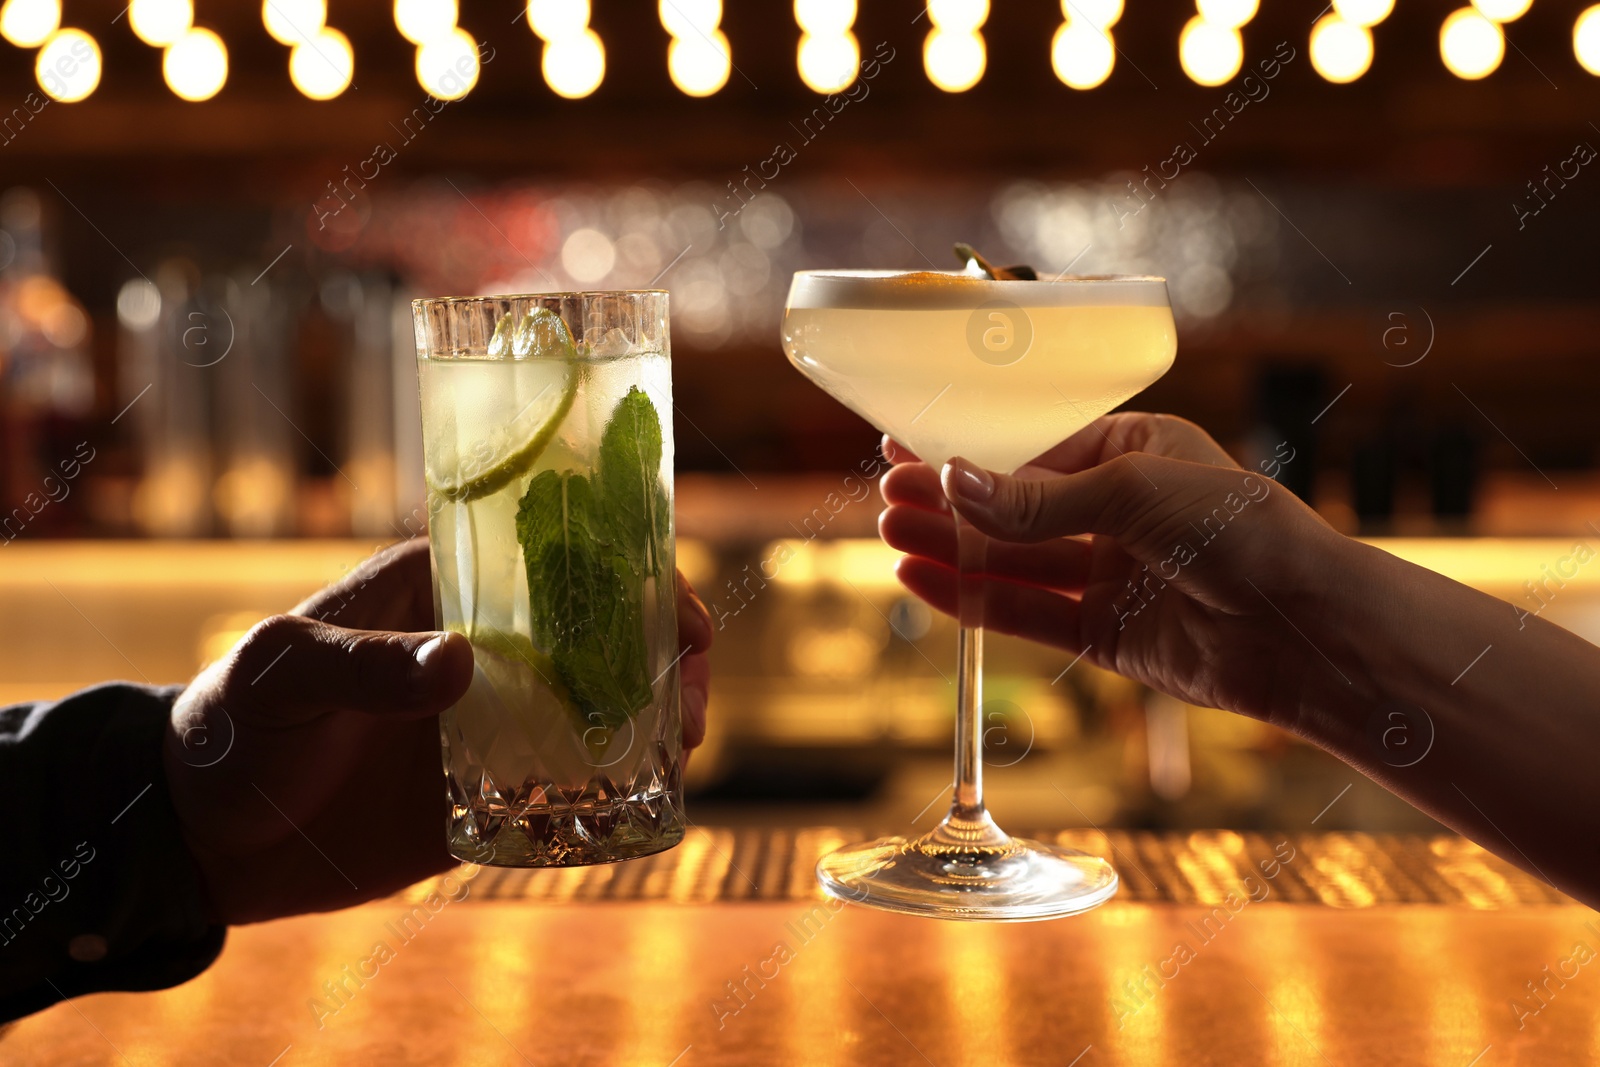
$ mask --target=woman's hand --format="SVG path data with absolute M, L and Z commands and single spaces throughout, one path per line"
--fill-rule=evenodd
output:
M 287 614 L 270 617 L 251 630 L 227 657 L 204 670 L 177 700 L 172 711 L 165 762 L 172 801 L 205 882 L 215 920 L 233 924 L 346 906 L 389 893 L 451 866 L 445 838 L 438 715 L 465 693 L 473 673 L 473 650 L 463 635 L 435 632 L 427 542 L 417 538 L 382 552 Z M 690 649 L 680 662 L 684 746 L 691 749 L 703 739 L 709 670 L 705 654 L 713 634 L 708 612 L 679 575 L 679 638 Z
M 884 446 L 894 466 L 881 481 L 888 506 L 879 520 L 885 542 L 909 554 L 897 567 L 903 585 L 941 611 L 957 612 L 956 537 L 948 497 L 972 525 L 989 535 L 982 621 L 989 628 L 1043 642 L 1198 705 L 1224 707 L 1281 723 L 1300 708 L 1308 670 L 1326 667 L 1315 648 L 1295 633 L 1295 621 L 1317 611 L 1318 560 L 1350 543 L 1264 473 L 1241 470 L 1201 428 L 1172 416 L 1124 412 L 1099 419 L 1012 476 L 987 472 L 957 458 L 939 474 L 890 440 Z M 1293 463 L 1293 452 L 1284 447 L 1275 462 Z

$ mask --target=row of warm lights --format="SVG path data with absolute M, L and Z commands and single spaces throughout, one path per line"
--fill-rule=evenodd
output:
M 1054 34 L 1051 51 L 1052 65 L 1059 79 L 1068 86 L 1077 89 L 1089 89 L 1099 85 L 1110 75 L 1117 57 L 1111 30 L 1123 13 L 1123 0 L 1062 0 L 1063 23 Z
M 544 42 L 541 67 L 544 78 L 552 90 L 565 98 L 574 99 L 589 95 L 599 86 L 605 74 L 605 52 L 600 38 L 589 25 L 590 7 L 588 0 L 528 0 L 526 14 L 530 28 Z
M 208 100 L 223 88 L 228 76 L 228 48 L 214 31 L 193 25 L 193 0 L 132 0 L 126 12 L 131 26 L 142 42 L 163 49 L 163 75 L 172 92 L 188 102 Z M 100 83 L 101 59 L 98 43 L 85 30 L 60 27 L 61 0 L 5 0 L 0 9 L 0 35 L 17 47 L 38 48 L 35 66 L 40 85 L 54 100 L 84 100 Z M 326 0 L 263 0 L 262 19 L 272 37 L 290 48 L 289 69 L 295 88 L 314 101 L 332 99 L 350 87 L 354 71 L 354 52 L 346 35 L 326 25 Z M 479 72 L 478 44 L 458 23 L 457 0 L 394 0 L 395 27 L 415 46 L 418 84 L 439 99 L 459 99 L 475 86 Z M 589 24 L 590 0 L 527 0 L 527 16 L 531 30 L 543 41 L 542 72 L 551 89 L 565 98 L 583 98 L 598 88 L 605 75 L 605 47 Z M 722 0 L 658 0 L 659 19 L 672 36 L 667 65 L 674 84 L 689 96 L 710 96 L 726 85 L 732 65 L 729 42 L 720 28 Z M 861 52 L 853 31 L 858 0 L 794 0 L 795 16 L 802 32 L 796 60 L 804 83 L 819 93 L 839 92 L 854 82 Z M 933 26 L 924 43 L 924 64 L 930 82 L 948 92 L 963 92 L 980 82 L 987 65 L 982 28 L 990 12 L 990 0 L 932 0 L 926 11 Z M 1092 89 L 1110 77 L 1117 54 L 1111 31 L 1123 12 L 1123 0 L 1062 0 L 1063 21 L 1051 44 L 1052 65 L 1060 81 L 1075 89 Z M 1186 74 L 1200 85 L 1221 85 L 1239 74 L 1244 58 L 1240 29 L 1256 15 L 1260 0 L 1196 0 L 1197 12 L 1179 34 L 1179 57 Z M 1391 14 L 1395 0 L 1335 0 L 1311 31 L 1309 52 L 1313 68 L 1330 83 L 1350 83 L 1366 73 L 1373 59 L 1372 29 Z M 1532 0 L 1471 0 L 1472 5 L 1450 13 L 1440 29 L 1440 52 L 1446 68 L 1462 79 L 1482 79 L 1497 69 L 1506 51 L 1502 25 L 1526 14 Z M 1600 76 L 1600 10 L 1600 3 L 1579 14 L 1573 32 L 1575 57 L 1588 72 Z
M 433 97 L 443 100 L 455 100 L 464 97 L 477 83 L 480 72 L 479 46 L 469 32 L 459 26 L 459 12 L 456 0 L 394 0 L 394 21 L 399 32 L 416 47 L 414 69 L 419 85 Z
M 1257 13 L 1260 0 L 1197 0 L 1197 14 L 1191 18 L 1180 33 L 1179 44 L 1180 63 L 1190 78 L 1199 84 L 1209 86 L 1219 85 L 1233 78 L 1242 66 L 1244 50 L 1241 30 Z
M 802 81 L 812 90 L 824 94 L 838 92 L 850 86 L 856 78 L 860 62 L 859 42 L 852 31 L 857 13 L 857 0 L 795 0 L 795 18 L 803 32 L 797 50 L 797 66 Z

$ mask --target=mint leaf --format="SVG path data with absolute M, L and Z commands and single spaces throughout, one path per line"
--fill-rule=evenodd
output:
M 647 666 L 641 589 L 618 556 L 589 479 L 579 474 L 546 470 L 535 476 L 521 500 L 517 520 L 518 541 L 522 544 L 530 594 L 531 621 L 535 642 L 547 651 L 586 725 L 619 726 L 651 702 L 652 688 Z
M 571 471 L 545 470 L 534 476 L 520 501 L 516 527 L 526 566 L 534 642 L 548 654 L 585 726 L 616 728 L 648 705 L 653 696 L 644 618 L 645 581 L 664 572 L 670 528 L 670 510 L 659 470 L 664 447 L 660 417 L 647 395 L 635 386 L 617 404 L 602 434 L 598 464 L 593 479 Z
M 600 490 L 616 541 L 638 574 L 661 575 L 667 542 L 670 512 L 659 474 L 663 448 L 661 420 L 647 393 L 635 386 L 618 402 L 602 435 L 598 476 Z

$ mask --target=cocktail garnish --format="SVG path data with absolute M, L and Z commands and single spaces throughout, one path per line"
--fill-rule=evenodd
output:
M 954 246 L 954 253 L 969 270 L 974 263 L 990 280 L 1037 280 L 1038 276 L 1034 268 L 1028 265 L 1001 267 L 994 266 L 971 246 L 963 242 L 957 242 Z
M 619 727 L 651 702 L 653 689 L 645 630 L 646 580 L 664 573 L 668 539 L 668 508 L 658 472 L 664 444 L 659 416 L 645 392 L 634 386 L 615 408 L 602 436 L 599 463 L 592 479 L 574 471 L 545 470 L 534 476 L 520 502 L 516 525 L 527 571 L 534 641 L 548 653 L 580 716 L 589 726 Z

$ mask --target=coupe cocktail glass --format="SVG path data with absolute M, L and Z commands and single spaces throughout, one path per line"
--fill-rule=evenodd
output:
M 1001 280 L 941 272 L 805 271 L 794 275 L 783 322 L 784 349 L 796 369 L 938 470 L 955 455 L 1009 474 L 1151 384 L 1171 366 L 1177 342 L 1164 278 L 1131 276 L 1063 277 L 1055 281 Z M 949 918 L 1012 921 L 1052 918 L 1091 909 L 1113 896 L 1119 881 L 1108 861 L 1065 848 L 1007 836 L 985 811 L 982 788 L 982 581 L 986 539 L 958 516 L 959 619 L 955 779 L 951 811 L 934 830 L 918 838 L 891 837 L 848 847 L 824 857 L 816 871 L 825 890 L 838 897 L 893 911 Z
M 414 305 L 437 624 L 466 635 L 474 647 L 475 673 L 467 694 L 440 718 L 448 796 L 447 839 L 453 856 L 480 864 L 535 867 L 605 863 L 659 852 L 680 842 L 686 829 L 680 786 L 680 734 L 674 553 L 672 404 L 666 292 L 640 291 L 417 300 Z

